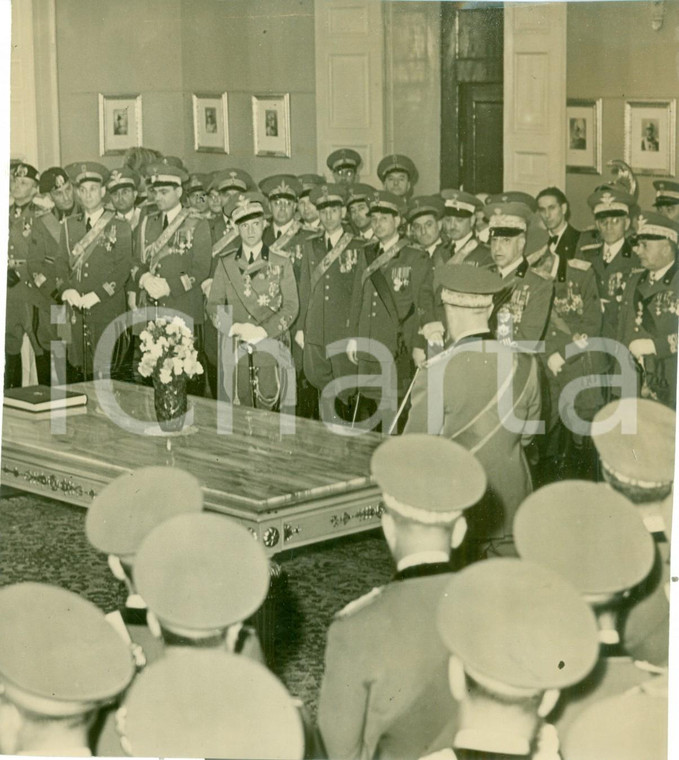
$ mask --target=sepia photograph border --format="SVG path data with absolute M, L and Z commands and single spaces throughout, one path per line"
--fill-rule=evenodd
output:
M 603 111 L 602 98 L 595 99 L 568 99 L 566 113 L 566 171 L 573 173 L 602 174 L 602 129 Z M 585 147 L 585 151 L 570 149 L 570 132 L 569 125 L 572 118 L 586 119 L 588 124 L 592 126 L 591 132 L 592 136 L 591 144 Z
M 99 150 L 100 156 L 115 155 L 123 155 L 128 148 L 142 146 L 142 94 L 122 95 L 106 95 L 100 92 L 98 96 L 99 112 Z M 128 117 L 124 134 L 117 134 L 115 120 L 115 112 L 125 107 L 128 113 Z M 134 117 L 130 121 L 130 113 Z
M 639 174 L 659 176 L 674 176 L 676 165 L 676 99 L 636 99 L 624 101 L 624 160 Z M 657 150 L 643 151 L 640 146 L 643 135 L 643 124 L 645 120 L 657 123 L 657 140 L 659 144 Z
M 228 92 L 214 94 L 196 93 L 192 94 L 193 127 L 194 131 L 194 151 L 199 152 L 229 154 L 230 150 L 228 106 Z M 207 131 L 206 108 L 215 108 L 217 120 L 216 121 L 214 134 Z
M 265 156 L 291 158 L 290 109 L 290 93 L 284 94 L 256 94 L 252 96 L 252 105 L 254 152 L 256 156 Z M 268 120 L 271 113 L 275 114 L 275 124 L 271 125 Z M 276 134 L 269 134 L 270 130 Z

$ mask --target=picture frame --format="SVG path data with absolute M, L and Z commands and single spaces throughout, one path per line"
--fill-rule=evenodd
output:
M 127 95 L 105 95 L 100 92 L 98 96 L 99 108 L 99 150 L 101 156 L 123 154 L 128 148 L 142 145 L 142 98 L 141 94 Z
M 290 94 L 263 95 L 252 95 L 253 132 L 254 136 L 254 152 L 256 156 L 291 157 L 290 112 Z
M 194 137 L 194 151 L 201 152 L 229 154 L 228 93 L 224 92 L 220 94 L 192 94 Z
M 649 100 L 626 100 L 624 114 L 624 159 L 636 173 L 660 176 L 671 176 L 675 175 L 676 147 L 676 99 Z
M 575 173 L 584 173 L 601 174 L 602 170 L 602 98 L 596 99 L 571 99 L 567 100 L 566 149 L 566 163 L 567 171 Z

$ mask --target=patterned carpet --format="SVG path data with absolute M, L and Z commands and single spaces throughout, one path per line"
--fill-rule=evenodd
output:
M 276 629 L 274 670 L 292 693 L 304 701 L 311 714 L 315 715 L 322 672 L 326 632 L 334 613 L 350 601 L 387 581 L 393 572 L 392 561 L 380 531 L 371 532 L 288 552 L 276 558 L 288 576 L 281 591 Z M 84 534 L 85 510 L 52 500 L 3 488 L 0 497 L 0 585 L 23 581 L 39 581 L 59 585 L 85 597 L 108 613 L 125 602 L 125 591 L 110 573 L 105 558 L 90 547 Z

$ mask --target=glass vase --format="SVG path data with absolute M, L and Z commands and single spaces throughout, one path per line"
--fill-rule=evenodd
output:
M 154 379 L 154 404 L 157 421 L 162 430 L 168 433 L 179 432 L 183 429 L 185 415 L 187 410 L 187 383 L 185 375 L 178 377 L 173 377 L 170 383 L 162 383 L 158 378 Z

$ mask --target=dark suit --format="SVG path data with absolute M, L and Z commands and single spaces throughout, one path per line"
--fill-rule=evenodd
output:
M 352 603 L 336 616 L 328 632 L 324 674 L 319 703 L 319 726 L 330 758 L 337 760 L 344 758 L 415 759 L 440 747 L 432 743 L 457 709 L 448 686 L 448 653 L 436 630 L 436 611 L 442 591 L 450 579 L 449 573 L 394 582 Z
M 560 237 L 554 252 L 563 258 L 569 260 L 575 256 L 579 240 L 581 235 L 580 231 L 576 229 L 571 225 L 567 224 L 566 228 Z

